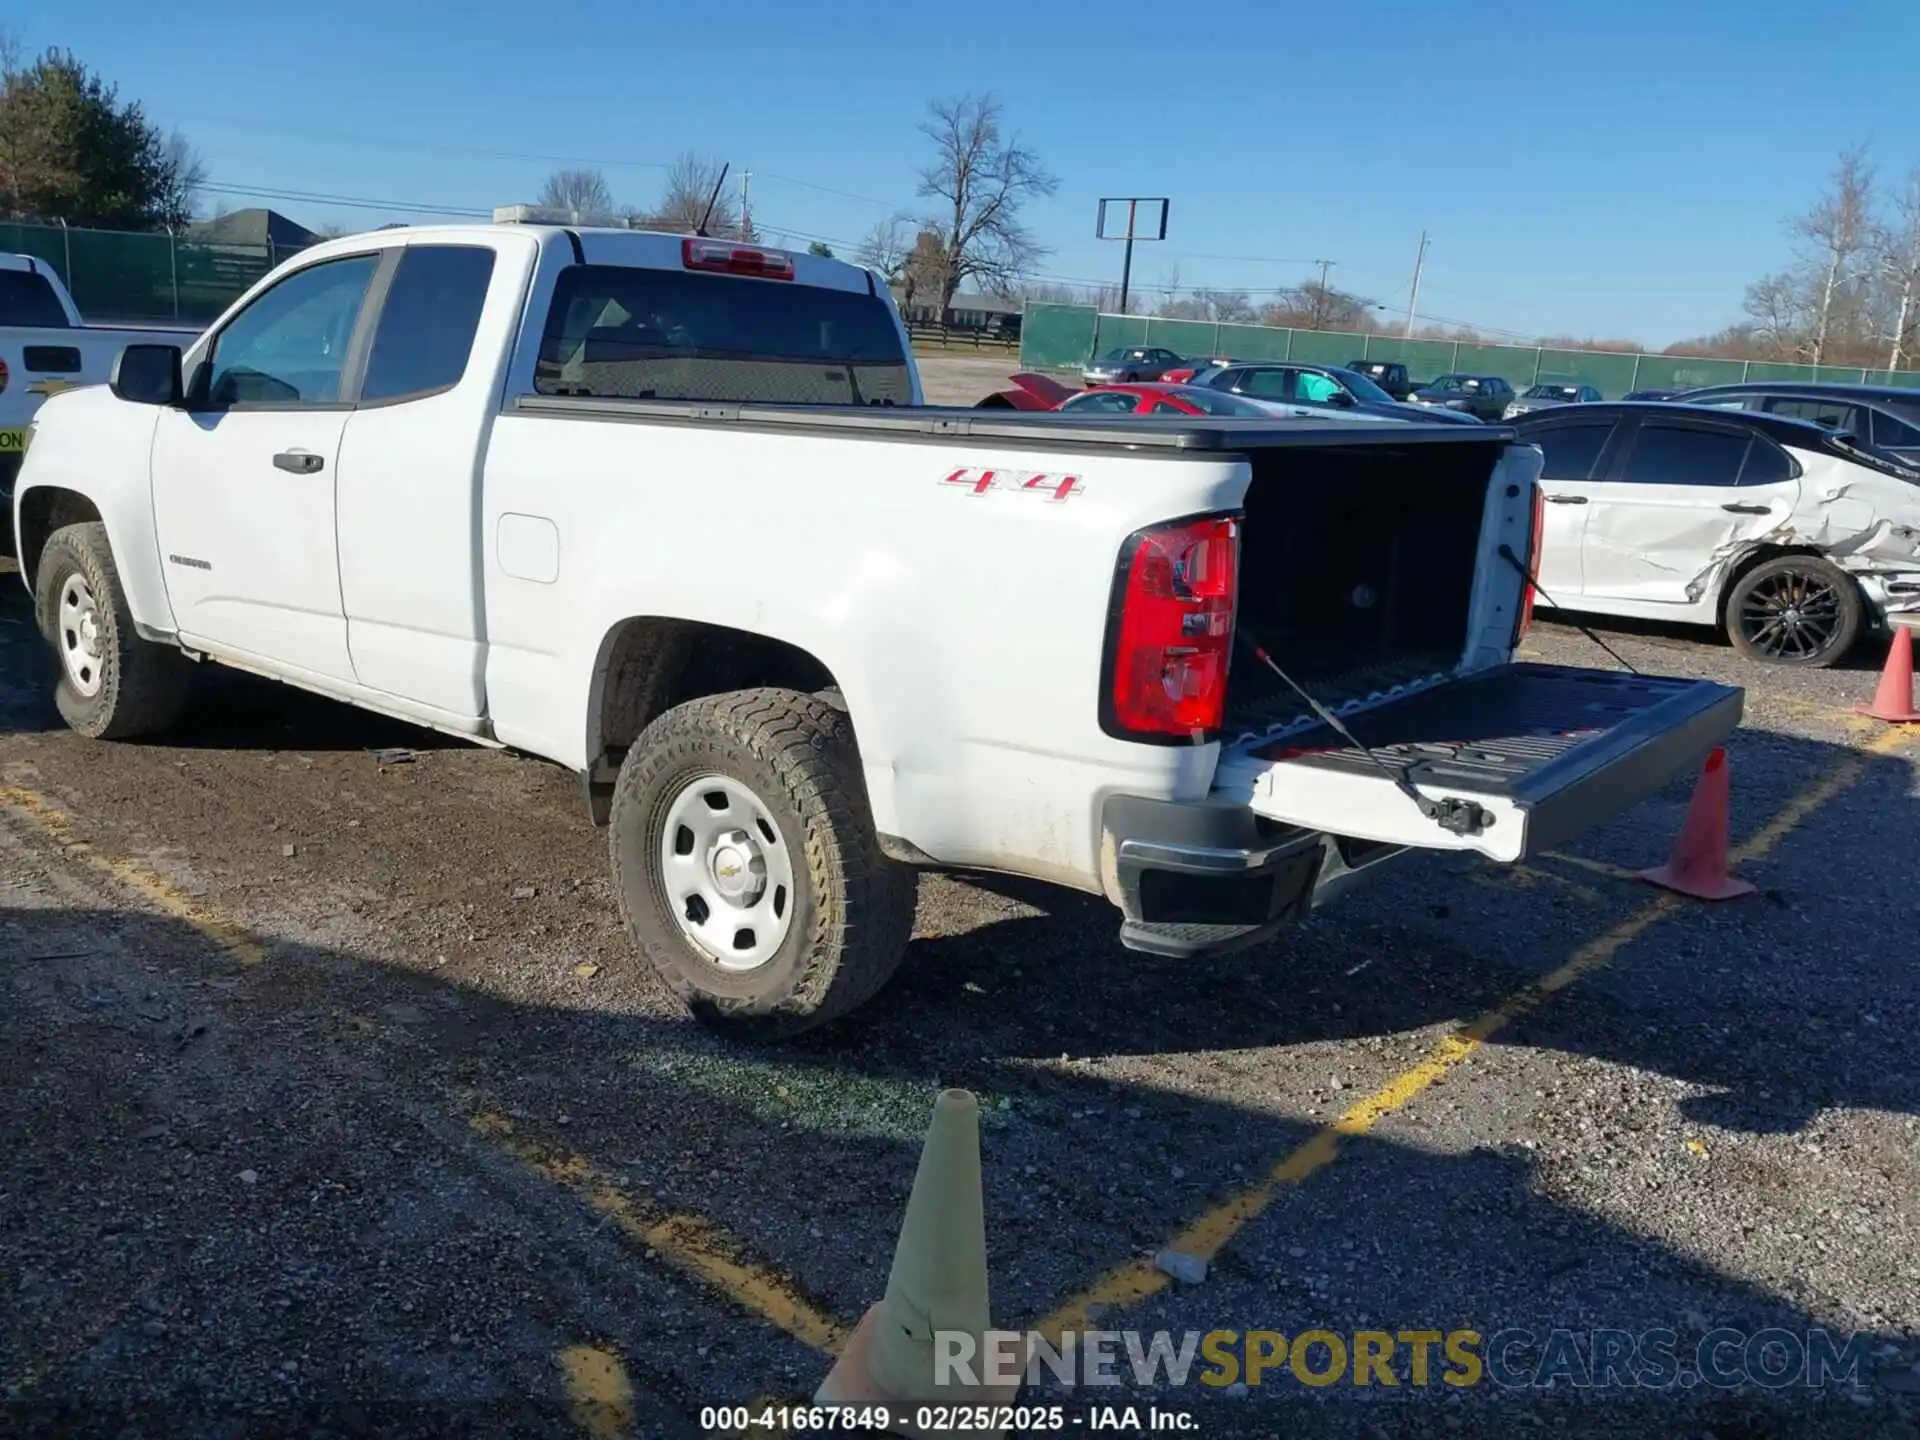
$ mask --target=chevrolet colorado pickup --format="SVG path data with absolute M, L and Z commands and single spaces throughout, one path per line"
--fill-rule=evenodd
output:
M 271 273 L 189 348 L 129 346 L 107 386 L 61 394 L 43 407 L 15 497 L 24 576 L 58 665 L 58 709 L 79 733 L 104 739 L 161 732 L 181 710 L 195 661 L 219 661 L 483 743 L 535 753 L 579 773 L 592 819 L 606 826 L 621 913 L 636 947 L 700 1019 L 752 1035 L 789 1034 L 843 1014 L 879 991 L 907 950 L 917 867 L 979 868 L 1037 877 L 1111 900 L 1126 947 L 1176 957 L 1255 942 L 1411 847 L 1518 860 L 1625 809 L 1707 754 L 1738 722 L 1742 692 L 1710 683 L 1512 663 L 1530 613 L 1541 453 L 1499 427 L 1211 417 L 1087 417 L 928 408 L 887 288 L 846 262 L 695 237 L 509 223 L 378 232 L 316 245 Z

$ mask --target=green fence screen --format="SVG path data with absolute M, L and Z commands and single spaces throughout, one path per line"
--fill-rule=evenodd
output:
M 1215 356 L 1254 360 L 1293 360 L 1334 366 L 1361 359 L 1404 362 L 1417 382 L 1448 372 L 1500 375 L 1520 390 L 1541 382 L 1589 382 L 1611 399 L 1637 389 L 1683 388 L 1753 379 L 1881 384 L 1920 387 L 1920 371 L 1893 372 L 1861 368 L 1402 339 L 1380 335 L 1102 314 L 1087 306 L 1031 303 L 1025 309 L 1021 333 L 1023 369 L 1079 369 L 1095 354 L 1118 346 L 1157 345 L 1191 357 Z
M 148 321 L 203 323 L 213 319 L 263 275 L 295 251 L 282 247 L 198 243 L 185 235 L 105 231 L 16 223 L 0 223 L 0 251 L 33 255 L 58 273 L 84 318 L 91 322 Z

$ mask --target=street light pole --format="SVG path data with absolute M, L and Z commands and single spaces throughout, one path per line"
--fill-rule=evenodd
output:
M 1411 340 L 1416 316 L 1419 292 L 1425 254 L 1429 244 L 1428 233 L 1422 230 L 1413 274 L 1410 298 L 1404 335 L 1405 340 Z

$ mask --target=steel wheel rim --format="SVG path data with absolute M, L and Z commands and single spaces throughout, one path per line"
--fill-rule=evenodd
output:
M 68 576 L 61 587 L 56 619 L 58 647 L 69 684 L 84 697 L 91 698 L 99 693 L 103 682 L 104 656 L 98 605 L 86 579 L 77 571 Z
M 1819 656 L 1832 646 L 1839 634 L 1842 622 L 1841 597 L 1837 585 L 1829 578 L 1812 571 L 1789 569 L 1765 577 L 1742 598 L 1738 623 L 1748 644 L 1771 659 L 1804 660 Z
M 685 939 L 718 967 L 735 973 L 755 969 L 771 960 L 791 929 L 794 892 L 792 864 L 786 842 L 770 809 L 749 787 L 730 777 L 710 773 L 685 783 L 667 805 L 659 850 L 660 872 L 670 909 Z

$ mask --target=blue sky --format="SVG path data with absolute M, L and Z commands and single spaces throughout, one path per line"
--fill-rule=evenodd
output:
M 324 6 L 209 0 L 169 7 L 142 0 L 69 0 L 6 19 L 28 49 L 65 45 L 198 145 L 217 184 L 399 202 L 392 212 L 315 201 L 273 200 L 296 220 L 361 225 L 533 199 L 555 156 L 601 163 L 618 198 L 651 201 L 673 156 L 692 147 L 750 170 L 757 224 L 851 243 L 891 210 L 924 208 L 913 192 L 926 145 L 914 128 L 930 97 L 989 88 L 1062 184 L 1029 218 L 1053 249 L 1043 273 L 1073 280 L 1118 280 L 1120 248 L 1093 239 L 1095 201 L 1104 194 L 1170 194 L 1169 240 L 1136 251 L 1135 284 L 1154 285 L 1177 264 L 1182 284 L 1264 289 L 1295 283 L 1330 258 L 1334 284 L 1403 308 L 1419 232 L 1432 233 L 1420 311 L 1513 332 L 1635 337 L 1658 345 L 1735 320 L 1745 284 L 1788 258 L 1783 219 L 1813 198 L 1840 148 L 1865 138 L 1885 175 L 1920 165 L 1920 107 L 1912 102 L 1911 59 L 1920 49 L 1920 7 L 1911 0 L 1829 0 L 1818 7 L 1726 0 L 1616 0 L 1595 5 L 1187 5 L 983 0 L 963 6 L 836 0 L 675 0 L 671 2 L 332 0 Z

